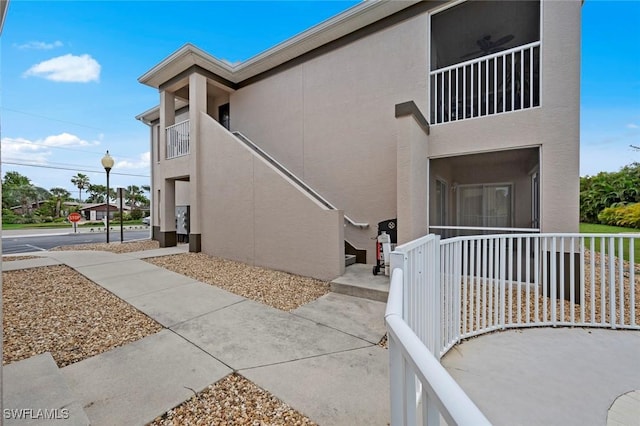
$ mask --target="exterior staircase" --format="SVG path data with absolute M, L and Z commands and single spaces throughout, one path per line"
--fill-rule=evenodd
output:
M 330 288 L 332 292 L 339 293 L 386 303 L 389 291 L 390 277 L 383 275 L 373 275 L 372 271 L 374 265 L 355 263 L 345 269 L 345 274 L 331 281 Z
M 351 266 L 352 265 L 356 263 L 356 256 L 354 255 L 346 254 L 345 257 L 345 267 Z

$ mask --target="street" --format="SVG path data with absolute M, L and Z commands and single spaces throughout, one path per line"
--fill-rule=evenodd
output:
M 53 229 L 51 230 L 39 230 L 44 235 L 32 235 L 28 236 L 10 235 L 3 235 L 2 240 L 2 254 L 13 254 L 47 250 L 54 247 L 66 245 L 71 245 L 106 242 L 106 235 L 104 232 L 98 233 L 90 233 L 86 232 L 73 234 L 63 233 L 58 230 Z M 124 232 L 124 240 L 127 241 L 149 238 L 149 229 L 144 230 L 128 230 Z M 120 242 L 120 229 L 110 231 L 110 242 Z M 50 231 L 44 234 L 43 231 Z

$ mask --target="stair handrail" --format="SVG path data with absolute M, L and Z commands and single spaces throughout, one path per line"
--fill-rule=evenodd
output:
M 233 131 L 232 134 L 242 142 L 279 170 L 323 205 L 329 209 L 334 210 L 338 210 L 337 208 L 322 196 L 310 187 L 270 155 L 239 131 Z M 357 228 L 364 229 L 368 228 L 370 224 L 362 222 L 356 222 L 345 214 L 344 219 L 346 223 Z

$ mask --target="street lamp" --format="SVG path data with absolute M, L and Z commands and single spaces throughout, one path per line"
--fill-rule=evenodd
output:
M 106 172 L 106 185 L 107 189 L 106 200 L 107 204 L 106 219 L 106 242 L 109 243 L 109 213 L 110 207 L 109 194 L 110 190 L 109 185 L 109 175 L 110 171 L 114 164 L 114 160 L 109 154 L 107 149 L 105 156 L 101 160 L 102 165 Z

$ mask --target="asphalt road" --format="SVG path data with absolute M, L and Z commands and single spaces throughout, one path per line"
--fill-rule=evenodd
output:
M 12 254 L 47 250 L 54 247 L 66 245 L 71 245 L 106 242 L 106 233 L 79 233 L 77 234 L 43 235 L 26 237 L 2 236 L 2 254 Z M 127 241 L 149 238 L 149 230 L 144 230 L 138 231 L 134 230 L 124 232 L 124 240 Z M 114 230 L 110 232 L 110 238 L 111 242 L 120 242 L 120 230 Z

